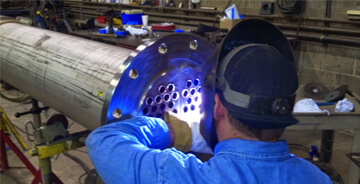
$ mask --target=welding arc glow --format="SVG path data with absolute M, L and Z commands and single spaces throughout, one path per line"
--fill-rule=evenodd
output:
M 188 106 L 187 107 L 187 111 L 185 114 L 183 110 L 184 110 L 185 106 L 182 108 L 182 115 L 181 119 L 190 124 L 195 122 L 198 123 L 199 123 L 203 115 L 203 113 L 200 113 L 200 108 L 195 108 L 190 106 L 190 105 Z M 201 104 L 202 101 L 201 96 L 199 94 L 197 102 L 193 103 L 194 104 Z M 195 106 L 198 107 L 198 105 Z

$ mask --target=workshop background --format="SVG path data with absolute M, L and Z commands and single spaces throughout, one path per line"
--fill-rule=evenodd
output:
M 350 15 L 346 13 L 350 10 L 360 10 L 360 2 L 347 0 L 314 0 L 305 2 L 299 37 L 301 43 L 296 47 L 295 52 L 297 58 L 300 80 L 300 84 L 306 84 L 310 82 L 320 82 L 327 85 L 339 86 L 343 84 L 348 84 L 350 90 L 359 94 L 360 90 L 360 50 L 359 15 Z M 199 22 L 211 26 L 214 19 L 227 5 L 228 1 L 216 0 L 202 0 L 197 7 L 209 7 L 217 9 L 216 13 L 212 13 L 201 11 L 186 11 L 184 8 L 179 11 L 172 9 L 144 8 L 144 14 L 149 14 L 149 21 L 158 22 L 175 22 L 179 24 L 183 24 L 196 26 Z M 274 13 L 269 15 L 260 14 L 262 3 L 266 2 L 270 3 L 274 1 L 248 0 L 234 0 L 230 3 L 236 5 L 238 12 L 246 18 L 264 18 L 274 23 L 287 33 L 293 36 L 297 29 L 298 19 L 290 15 L 284 16 L 279 10 L 278 6 L 274 5 Z M 102 5 L 94 4 L 92 9 L 82 8 L 83 12 L 83 20 L 90 16 L 87 12 L 92 14 L 97 12 Z M 69 3 L 73 17 L 80 19 L 80 6 L 76 8 L 76 3 Z M 187 1 L 179 0 L 174 0 L 175 7 L 182 3 L 184 7 Z M 133 8 L 126 6 L 116 6 L 112 5 L 106 7 L 123 8 Z M 328 19 L 328 22 L 323 21 Z
M 271 22 L 278 26 L 290 39 L 295 48 L 300 84 L 305 85 L 311 82 L 321 83 L 333 89 L 342 85 L 348 85 L 348 90 L 355 94 L 360 94 L 360 1 L 336 0 L 306 0 L 303 9 L 296 13 L 287 15 L 280 12 L 278 7 L 274 1 L 258 0 L 202 0 L 198 3 L 193 4 L 183 0 L 173 0 L 171 6 L 156 6 L 157 1 L 152 5 L 133 5 L 95 1 L 70 1 L 64 0 L 65 6 L 68 12 L 66 19 L 73 29 L 69 34 L 85 37 L 81 31 L 87 28 L 87 20 L 103 15 L 106 10 L 113 9 L 117 10 L 142 9 L 144 14 L 149 15 L 149 24 L 155 23 L 172 22 L 177 26 L 185 31 L 198 29 L 200 23 L 205 25 L 226 28 L 231 28 L 232 23 L 221 22 L 219 15 L 224 16 L 223 10 L 235 3 L 238 13 L 247 18 L 262 18 Z M 86 153 L 86 147 L 75 150 L 69 151 L 70 156 L 62 154 L 53 157 L 52 168 L 54 174 L 58 176 L 63 183 L 98 183 L 96 176 L 92 171 L 93 167 Z M 353 150 L 354 130 L 337 130 L 335 136 L 331 162 L 322 168 L 328 168 L 334 177 L 341 177 L 340 182 L 349 183 L 349 167 L 351 160 L 345 155 Z M 320 150 L 322 130 L 296 130 L 292 129 L 286 131 L 283 137 L 290 144 L 291 152 L 300 157 L 308 159 L 311 146 L 316 145 Z M 0 104 L 13 124 L 23 131 L 25 121 L 33 119 L 31 115 L 26 115 L 19 118 L 14 117 L 15 112 L 21 112 L 31 109 L 31 103 L 13 103 L 1 97 Z M 9 184 L 31 183 L 34 178 L 33 174 L 26 169 L 13 168 L 0 173 L 0 183 Z M 23 167 L 22 162 L 9 148 L 6 152 L 8 156 L 9 166 L 14 167 Z M 77 123 L 69 119 L 69 133 L 76 132 L 86 129 Z M 205 34 L 204 37 L 215 43 L 219 44 L 222 34 L 214 35 Z M 27 150 L 24 154 L 37 169 L 38 167 L 38 158 L 30 156 Z M 45 120 L 56 111 L 51 109 L 42 114 L 42 119 Z M 31 145 L 25 133 L 20 132 L 20 136 L 24 139 L 27 145 Z M 264 11 L 264 2 L 269 7 L 273 6 L 273 11 L 267 7 Z M 12 139 L 19 148 L 21 147 L 12 135 Z M 106 24 L 96 23 L 96 27 L 106 26 Z M 7 13 L 3 6 L 0 14 Z M 91 38 L 95 40 L 102 40 L 102 38 Z M 131 44 L 125 48 L 134 48 Z M 20 16 L 27 16 L 23 11 Z M 104 39 L 105 43 L 113 43 Z M 0 0 L 1 4 L 7 1 Z M 10 6 L 7 10 L 12 10 Z

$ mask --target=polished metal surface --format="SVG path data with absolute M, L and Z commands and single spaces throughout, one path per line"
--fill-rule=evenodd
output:
M 121 68 L 125 68 L 124 62 L 132 51 L 130 50 L 80 38 L 46 30 L 9 22 L 0 25 L 0 51 L 1 79 L 7 82 L 38 100 L 55 109 L 89 129 L 94 129 L 101 125 L 101 117 L 104 106 L 105 96 L 116 73 L 121 73 Z
M 133 115 L 144 115 L 154 117 L 163 117 L 164 113 L 168 111 L 176 113 L 185 120 L 200 122 L 200 118 L 203 114 L 201 103 L 201 94 L 196 90 L 201 88 L 201 84 L 204 77 L 202 70 L 208 58 L 216 47 L 203 38 L 194 35 L 182 34 L 173 34 L 145 44 L 137 48 L 130 56 L 127 61 L 129 62 L 127 68 L 119 79 L 119 83 L 115 85 L 112 97 L 109 103 L 106 117 L 107 121 L 112 121 L 118 119 L 111 113 L 117 109 L 121 110 L 122 115 L 130 114 Z M 131 78 L 126 74 L 132 70 L 137 71 L 138 75 L 136 79 Z M 188 90 L 189 94 L 185 97 L 181 96 L 182 90 Z M 191 86 L 187 85 L 187 81 L 191 81 Z M 196 44 L 196 49 L 189 46 Z M 192 103 L 188 103 L 188 99 L 191 99 Z
M 12 22 L 0 23 L 0 51 L 1 79 L 12 85 L 91 130 L 109 122 L 115 121 L 125 115 L 144 115 L 158 117 L 162 117 L 165 111 L 178 112 L 179 115 L 184 115 L 190 119 L 199 119 L 193 116 L 199 117 L 201 113 L 200 101 L 201 96 L 199 91 L 203 78 L 202 69 L 208 57 L 216 47 L 209 42 L 199 36 L 184 34 L 175 34 L 150 41 L 140 46 L 134 51 L 93 41 L 37 28 L 27 26 Z M 182 98 L 181 94 L 184 89 L 188 90 L 188 96 Z M 191 84 L 186 83 L 190 80 Z

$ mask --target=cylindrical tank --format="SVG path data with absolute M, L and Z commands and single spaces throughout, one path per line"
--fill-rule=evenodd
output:
M 59 111 L 78 122 L 86 123 L 86 127 L 93 129 L 99 126 L 100 119 L 104 103 L 105 95 L 115 74 L 125 67 L 123 64 L 132 51 L 101 43 L 75 37 L 51 31 L 44 30 L 16 23 L 8 22 L 1 22 L 0 29 L 1 34 L 0 37 L 1 79 L 7 82 L 30 95 L 34 98 Z
M 159 85 L 171 83 L 175 84 L 186 81 L 196 75 L 201 79 L 201 69 L 207 58 L 215 48 L 211 43 L 195 35 L 177 34 L 157 39 L 157 41 L 150 41 L 138 47 L 135 51 L 77 37 L 24 25 L 8 20 L 1 16 L 0 31 L 0 55 L 1 79 L 19 89 L 91 130 L 125 114 L 141 115 L 145 106 L 144 101 Z M 157 110 L 157 114 L 161 114 L 167 109 Z M 180 108 L 182 104 L 178 103 L 175 107 Z

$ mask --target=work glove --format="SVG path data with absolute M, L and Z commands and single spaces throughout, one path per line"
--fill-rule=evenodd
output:
M 184 152 L 188 152 L 190 151 L 200 153 L 204 153 L 211 154 L 213 153 L 211 149 L 203 138 L 200 133 L 200 123 L 198 122 L 187 122 L 183 120 L 176 116 L 176 114 L 170 112 L 166 112 L 164 116 L 164 121 L 169 124 L 170 124 L 172 128 L 174 131 L 175 136 L 174 143 L 174 147 L 179 150 Z

